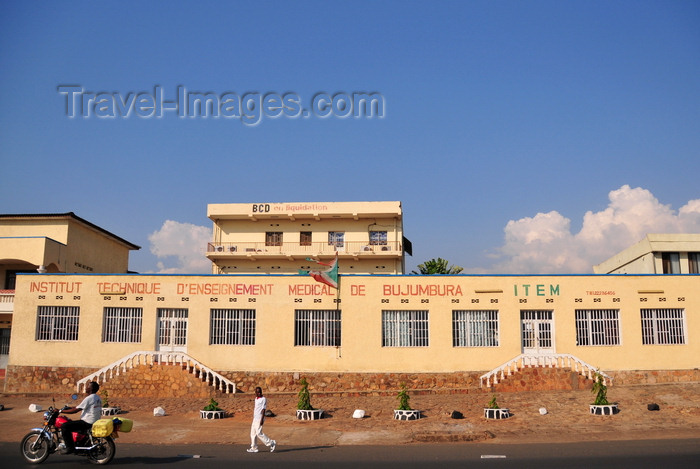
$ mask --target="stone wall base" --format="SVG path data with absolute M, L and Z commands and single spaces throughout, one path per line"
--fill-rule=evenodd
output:
M 309 383 L 309 390 L 319 396 L 354 396 L 367 395 L 374 396 L 395 395 L 403 383 L 413 395 L 436 393 L 482 393 L 536 391 L 541 390 L 575 390 L 590 389 L 592 381 L 568 369 L 546 368 L 523 368 L 490 388 L 481 388 L 479 378 L 485 372 L 423 373 L 354 373 L 248 372 L 218 371 L 222 375 L 236 383 L 238 392 L 253 394 L 255 386 L 261 386 L 265 393 L 298 393 L 300 377 L 305 377 Z M 108 391 L 110 400 L 125 397 L 190 397 L 206 399 L 223 395 L 218 391 L 177 365 L 140 365 L 100 383 L 102 390 Z M 55 367 L 30 367 L 8 366 L 4 392 L 67 394 L 75 393 L 77 381 L 98 370 L 94 368 Z M 614 378 L 613 386 L 663 383 L 700 382 L 700 370 L 636 371 L 605 371 Z

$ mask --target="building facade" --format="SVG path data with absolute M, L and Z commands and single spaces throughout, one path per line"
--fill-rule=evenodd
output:
M 700 274 L 700 234 L 648 234 L 643 240 L 615 255 L 598 265 L 594 266 L 594 273 L 601 274 Z
M 638 275 L 485 276 L 342 275 L 338 291 L 302 275 L 93 275 L 29 274 L 18 276 L 12 343 L 5 390 L 74 389 L 79 379 L 137 352 L 184 353 L 234 382 L 238 390 L 248 390 L 247 382 L 266 382 L 276 376 L 286 384 L 299 375 L 313 373 L 331 386 L 361 390 L 377 386 L 399 386 L 393 380 L 410 375 L 411 387 L 425 389 L 436 385 L 472 387 L 479 377 L 518 357 L 529 356 L 539 361 L 571 357 L 618 380 L 668 373 L 696 379 L 700 361 L 700 293 L 698 276 Z M 278 384 L 275 390 L 295 390 Z
M 307 259 L 327 261 L 338 255 L 341 274 L 404 274 L 404 252 L 410 253 L 410 243 L 404 237 L 401 202 L 315 202 L 306 203 L 212 204 L 208 205 L 207 215 L 213 222 L 213 241 L 207 245 L 207 258 L 212 260 L 212 274 L 285 274 L 314 269 L 315 263 Z
M 0 374 L 4 372 L 8 358 L 14 307 L 16 278 L 18 274 L 31 272 L 66 273 L 128 273 L 129 252 L 141 248 L 69 212 L 57 214 L 0 214 Z

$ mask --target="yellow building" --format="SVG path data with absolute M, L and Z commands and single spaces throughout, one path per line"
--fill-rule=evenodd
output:
M 613 273 L 618 274 L 700 274 L 700 234 L 648 234 L 643 240 L 615 255 L 598 265 L 594 266 L 594 272 L 601 274 Z
M 18 275 L 15 318 L 6 389 L 17 391 L 48 388 L 72 390 L 80 378 L 93 375 L 105 383 L 131 367 L 134 359 L 153 365 L 176 356 L 229 381 L 239 390 L 248 390 L 252 382 L 263 382 L 273 389 L 290 391 L 289 384 L 302 373 L 324 381 L 329 389 L 370 389 L 387 385 L 398 386 L 399 373 L 410 377 L 413 388 L 431 388 L 439 378 L 442 387 L 490 386 L 506 378 L 514 365 L 535 364 L 570 368 L 589 375 L 598 368 L 617 380 L 676 379 L 696 379 L 700 360 L 700 291 L 697 276 L 635 275 L 490 276 L 341 275 L 338 291 L 302 275 Z
M 129 252 L 141 248 L 69 212 L 58 214 L 0 214 L 0 373 L 4 372 L 7 363 L 14 305 L 16 274 L 29 272 L 70 273 L 127 273 Z
M 404 252 L 410 253 L 410 242 L 404 238 L 401 202 L 314 202 L 307 203 L 208 204 L 208 216 L 213 222 L 213 240 L 208 246 L 206 255 L 212 262 L 212 274 L 241 274 L 254 273 L 263 274 L 296 273 L 300 270 L 310 270 L 315 266 L 306 259 L 329 260 L 338 255 L 341 274 L 404 274 Z

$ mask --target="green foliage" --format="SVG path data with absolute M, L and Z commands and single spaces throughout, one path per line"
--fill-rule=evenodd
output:
M 298 398 L 297 409 L 300 410 L 314 410 L 310 402 L 310 394 L 308 388 L 308 381 L 303 377 L 300 381 L 301 389 L 298 394 Z
M 105 390 L 102 392 L 102 396 L 101 398 L 103 407 L 109 407 L 109 395 L 107 390 Z
M 410 396 L 408 395 L 406 387 L 404 383 L 401 384 L 401 389 L 398 394 L 397 397 L 399 404 L 398 410 L 412 410 L 409 404 Z
M 488 402 L 487 407 L 487 408 L 492 409 L 497 409 L 501 408 L 499 407 L 496 399 L 496 395 L 493 395 L 490 401 Z
M 594 383 L 592 388 L 592 392 L 596 395 L 593 405 L 610 405 L 607 399 L 607 387 L 604 383 L 603 377 L 596 371 L 594 378 Z
M 463 271 L 463 268 L 459 266 L 448 266 L 449 262 L 447 260 L 440 258 L 432 259 L 418 265 L 419 272 L 412 271 L 412 274 L 431 275 L 442 275 L 449 274 L 453 275 L 458 274 Z
M 218 411 L 222 410 L 218 407 L 218 402 L 217 402 L 212 398 L 210 398 L 209 404 L 204 407 L 203 410 L 206 411 Z

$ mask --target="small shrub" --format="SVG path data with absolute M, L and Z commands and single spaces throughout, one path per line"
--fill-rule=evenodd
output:
M 300 410 L 314 410 L 310 402 L 310 394 L 308 388 L 308 381 L 303 377 L 300 381 L 301 389 L 298 394 L 298 398 L 297 409 Z
M 412 410 L 409 404 L 410 397 L 407 392 L 406 387 L 404 383 L 401 384 L 401 389 L 398 394 L 397 397 L 399 404 L 398 410 Z
M 218 402 L 217 402 L 212 398 L 210 398 L 210 400 L 208 404 L 202 409 L 205 411 L 218 411 L 222 410 L 218 407 Z
M 498 409 L 500 408 L 498 404 L 496 399 L 496 395 L 493 395 L 491 399 L 487 404 L 487 408 L 492 409 Z
M 602 375 L 596 371 L 594 378 L 594 383 L 592 388 L 592 392 L 596 395 L 593 405 L 610 405 L 607 399 L 607 386 L 604 384 Z
M 109 407 L 109 395 L 107 390 L 104 390 L 102 393 L 102 406 L 105 407 Z

